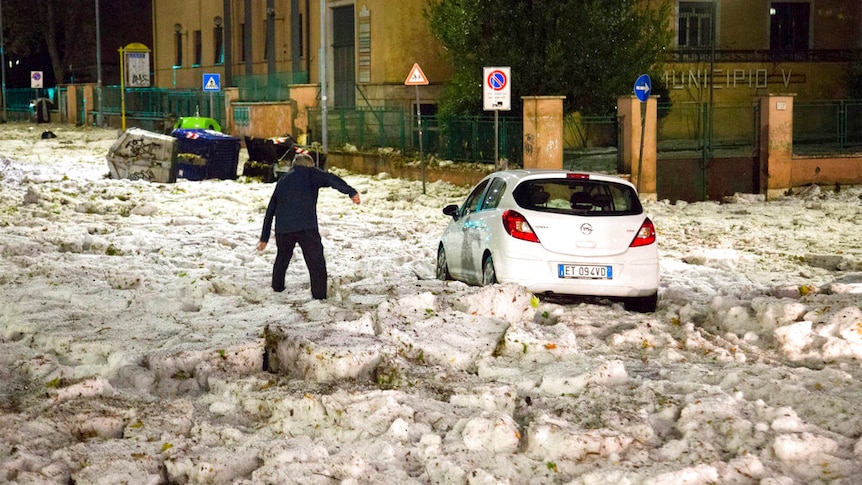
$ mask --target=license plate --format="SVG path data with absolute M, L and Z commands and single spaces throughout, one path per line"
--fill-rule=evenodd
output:
M 558 264 L 558 277 L 563 278 L 588 279 L 612 279 L 613 277 L 612 266 L 583 265 Z

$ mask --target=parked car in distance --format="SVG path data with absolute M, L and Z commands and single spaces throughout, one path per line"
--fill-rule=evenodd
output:
M 442 212 L 451 218 L 439 242 L 436 269 L 437 277 L 443 280 L 452 279 L 479 285 L 510 282 L 521 284 L 536 295 L 569 295 L 603 297 L 623 300 L 628 311 L 655 312 L 658 299 L 659 269 L 656 233 L 653 222 L 645 214 L 635 186 L 625 179 L 609 175 L 558 170 L 507 170 L 489 174 L 475 186 L 462 204 L 446 206 Z
M 221 132 L 222 130 L 220 125 L 215 119 L 204 117 L 195 116 L 193 117 L 179 117 L 174 125 L 174 130 L 179 129 L 207 129 Z

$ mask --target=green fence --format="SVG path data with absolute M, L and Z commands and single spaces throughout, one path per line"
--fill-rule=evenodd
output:
M 344 108 L 327 110 L 327 142 L 329 146 L 353 145 L 359 149 L 392 148 L 405 152 L 419 153 L 419 127 L 415 118 L 399 108 Z M 456 161 L 494 163 L 495 153 L 494 118 L 486 115 L 456 117 L 442 121 L 436 116 L 422 117 L 422 143 L 423 155 Z M 592 117 L 568 116 L 564 122 L 563 164 L 566 169 L 596 171 L 615 173 L 620 164 L 619 133 L 620 126 L 616 117 Z M 523 163 L 523 120 L 519 117 L 498 117 L 497 155 L 515 166 Z M 322 121 L 320 109 L 308 109 L 310 143 L 321 142 Z
M 578 114 L 573 114 L 565 116 L 563 126 L 563 168 L 569 170 L 611 173 L 617 173 L 622 164 L 622 150 L 619 145 L 621 125 L 616 116 L 582 116 Z
M 224 123 L 224 97 L 222 93 L 210 93 L 199 90 L 186 90 L 155 88 L 126 88 L 125 107 L 127 117 L 161 119 L 171 115 L 179 117 L 200 116 L 213 118 L 220 123 Z M 122 103 L 120 86 L 104 86 L 101 93 L 102 99 L 102 111 L 108 115 L 117 115 L 121 113 Z M 95 91 L 96 101 L 95 106 L 99 106 L 98 101 L 99 94 Z
M 419 149 L 419 127 L 415 119 L 400 108 L 337 108 L 327 110 L 327 141 L 330 146 L 352 145 L 360 149 L 389 147 L 405 152 L 417 153 Z M 444 124 L 435 116 L 422 117 L 422 143 L 423 155 L 433 155 L 450 160 L 494 163 L 494 119 L 486 117 L 462 117 L 451 120 Z M 522 149 L 522 127 L 519 119 L 499 118 L 499 156 L 520 164 Z M 322 122 L 321 109 L 308 109 L 309 142 L 321 142 Z
M 308 73 L 301 71 L 299 72 L 292 72 L 268 74 L 258 74 L 234 76 L 234 80 L 239 90 L 239 99 L 245 102 L 283 101 L 290 99 L 290 85 L 297 84 L 308 84 Z
M 678 102 L 670 104 L 658 103 L 657 149 L 664 157 L 675 152 L 685 154 L 691 151 L 711 147 L 713 151 L 722 151 L 729 155 L 734 154 L 750 155 L 754 149 L 757 138 L 757 105 L 752 103 L 714 103 L 711 114 L 709 103 L 683 103 Z
M 794 153 L 801 154 L 819 154 L 839 152 L 857 151 L 862 145 L 862 100 L 839 100 L 837 101 L 798 102 L 794 104 L 793 136 Z
M 449 120 L 441 126 L 435 127 L 439 136 L 429 144 L 429 150 L 437 153 L 443 158 L 455 161 L 464 161 L 494 163 L 495 150 L 494 143 L 495 139 L 494 132 L 495 124 L 494 119 L 486 116 L 464 116 Z M 505 117 L 500 116 L 498 120 L 498 156 L 513 164 L 521 164 L 523 160 L 523 126 L 521 118 Z M 429 129 L 431 134 L 436 132 Z
M 406 124 L 404 112 L 397 108 L 329 108 L 327 112 L 327 143 L 331 146 L 353 145 L 361 149 L 388 147 L 404 150 L 408 145 Z M 320 109 L 308 109 L 309 143 L 322 142 L 322 129 L 323 121 Z
M 198 89 L 186 90 L 155 88 L 126 88 L 125 108 L 127 118 L 142 120 L 163 120 L 170 115 L 181 117 L 200 115 L 213 118 L 220 123 L 224 123 L 224 97 L 222 93 L 206 93 Z M 56 114 L 64 100 L 67 87 L 60 90 L 55 88 L 37 89 L 14 88 L 6 90 L 8 102 L 6 108 L 9 121 L 27 121 L 33 118 L 33 101 L 40 98 L 49 99 L 51 108 Z M 104 115 L 120 115 L 122 110 L 121 87 L 116 85 L 101 87 L 101 106 Z M 93 106 L 99 106 L 99 92 L 94 89 Z M 77 85 L 79 102 L 83 102 L 83 87 Z M 69 122 L 87 122 L 84 120 L 62 120 Z
M 59 105 L 59 91 L 55 88 L 42 88 L 38 89 L 28 88 L 7 88 L 6 91 L 7 102 L 6 107 L 6 119 L 9 121 L 28 121 L 33 119 L 34 113 L 34 100 L 41 99 L 45 99 L 50 100 L 49 105 L 51 109 L 56 110 Z

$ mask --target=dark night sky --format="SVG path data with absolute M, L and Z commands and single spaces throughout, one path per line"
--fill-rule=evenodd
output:
M 119 48 L 133 42 L 140 42 L 152 48 L 152 0 L 129 1 L 125 0 L 99 0 L 102 71 L 103 83 L 107 85 L 119 84 Z M 45 87 L 52 87 L 58 82 L 69 83 L 74 75 L 74 82 L 96 82 L 95 69 L 96 59 L 84 66 L 72 66 L 71 70 L 67 69 L 62 80 L 55 80 L 47 50 L 43 44 L 39 49 L 30 56 L 18 58 L 6 53 L 6 88 L 30 88 L 30 71 L 43 71 Z M 6 36 L 14 35 L 5 24 Z M 92 0 L 92 7 L 95 12 L 95 0 Z M 95 15 L 91 19 L 95 24 Z

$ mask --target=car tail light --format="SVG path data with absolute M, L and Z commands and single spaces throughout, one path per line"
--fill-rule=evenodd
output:
M 532 242 L 539 242 L 539 240 L 532 228 L 523 215 L 513 210 L 508 210 L 503 213 L 502 218 L 503 225 L 508 234 L 514 238 Z
M 652 222 L 649 218 L 646 218 L 642 224 L 638 232 L 629 246 L 634 247 L 646 246 L 655 243 L 656 239 L 656 234 L 654 226 Z
M 585 173 L 567 173 L 566 176 L 567 179 L 571 179 L 588 180 L 590 179 L 590 175 Z

